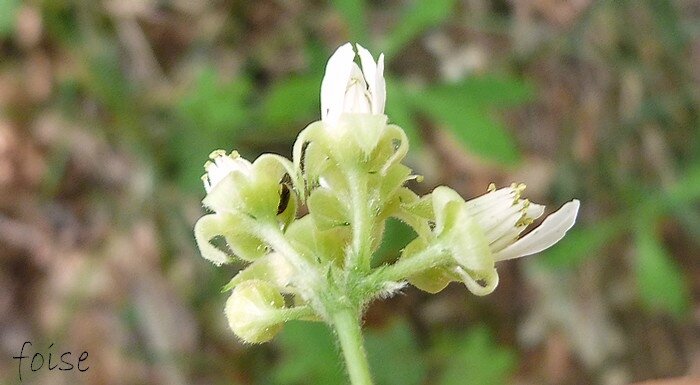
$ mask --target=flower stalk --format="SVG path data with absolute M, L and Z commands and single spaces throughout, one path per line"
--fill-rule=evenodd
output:
M 338 338 L 351 382 L 354 385 L 371 385 L 373 384 L 366 352 L 363 343 L 363 339 L 361 331 L 360 316 L 358 311 L 351 308 L 347 308 L 336 311 L 332 317 L 333 327 Z
M 361 271 L 368 271 L 370 267 L 371 258 L 368 241 L 371 237 L 371 232 L 373 221 L 373 217 L 370 213 L 370 208 L 368 203 L 367 184 L 366 178 L 362 178 L 361 173 L 357 172 L 351 172 L 349 177 L 352 212 L 351 222 L 353 229 L 352 250 L 347 261 L 347 268 L 352 269 L 358 269 Z
M 238 260 L 249 263 L 223 289 L 232 292 L 224 310 L 231 329 L 245 343 L 269 342 L 290 320 L 320 320 L 329 325 L 337 336 L 352 385 L 371 385 L 372 381 L 361 332 L 362 313 L 371 301 L 393 295 L 409 283 L 431 293 L 439 292 L 451 282 L 461 282 L 475 295 L 487 295 L 499 284 L 495 263 L 536 253 L 558 242 L 573 225 L 579 208 L 579 201 L 573 200 L 551 215 L 536 229 L 521 237 L 525 228 L 544 213 L 544 207 L 521 198 L 525 186 L 516 184 L 500 189 L 490 186 L 483 196 L 467 201 L 451 188 L 441 186 L 421 197 L 406 187 L 404 182 L 418 178 L 402 162 L 408 151 L 407 135 L 399 126 L 389 124 L 384 112 L 386 89 L 383 73 L 383 54 L 375 61 L 365 48 L 348 44 L 340 47 L 330 58 L 321 87 L 321 120 L 313 123 L 300 133 L 294 146 L 292 161 L 278 155 L 264 154 L 251 163 L 235 152 L 214 151 L 205 165 L 204 187 L 207 194 L 202 203 L 210 212 L 195 224 L 195 237 L 203 257 L 218 265 Z M 373 254 L 380 246 L 386 221 L 392 217 L 403 221 L 414 229 L 417 237 L 407 245 L 394 263 L 372 267 Z M 299 217 L 297 208 L 305 204 L 308 214 Z M 361 65 L 354 62 L 357 54 Z

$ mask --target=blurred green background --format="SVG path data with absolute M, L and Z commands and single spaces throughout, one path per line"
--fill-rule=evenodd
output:
M 242 346 L 226 326 L 221 289 L 241 266 L 217 268 L 199 257 L 191 230 L 201 213 L 203 163 L 214 148 L 237 149 L 250 159 L 265 151 L 289 156 L 296 133 L 319 117 L 319 88 L 326 60 L 338 45 L 351 40 L 387 57 L 388 118 L 408 130 L 412 148 L 407 163 L 426 179 L 414 188 L 424 194 L 438 184 L 449 184 L 468 198 L 484 193 L 489 183 L 526 182 L 528 197 L 553 209 L 574 197 L 583 201 L 578 223 L 563 242 L 543 254 L 499 265 L 501 284 L 494 294 L 479 299 L 457 283 L 435 296 L 408 287 L 402 295 L 372 305 L 365 319 L 366 341 L 378 385 L 626 384 L 650 379 L 700 375 L 700 3 L 693 0 L 551 0 L 205 1 L 169 0 L 0 1 L 0 383 L 19 384 L 16 359 L 24 341 L 32 341 L 29 353 L 89 352 L 88 372 L 31 371 L 24 360 L 23 384 L 344 384 L 345 376 L 332 336 L 322 324 L 292 323 L 268 345 Z M 378 259 L 391 261 L 408 240 L 408 229 L 392 222 Z

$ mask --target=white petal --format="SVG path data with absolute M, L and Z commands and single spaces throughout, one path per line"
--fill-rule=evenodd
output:
M 490 244 L 493 244 L 503 238 L 510 238 L 512 242 L 517 238 L 518 234 L 522 231 L 522 227 L 516 226 L 522 215 L 519 205 L 514 205 L 516 209 L 509 212 L 507 216 L 503 216 L 499 221 L 488 228 L 484 228 L 486 236 Z M 491 249 L 493 252 L 497 250 L 492 245 Z
M 371 113 L 371 97 L 367 90 L 367 85 L 361 70 L 353 61 L 352 66 L 351 76 L 345 92 L 345 97 L 343 101 L 342 112 L 345 113 L 352 113 L 367 114 Z
M 371 96 L 372 110 L 370 111 L 374 114 L 383 114 L 386 95 L 386 90 L 385 81 L 383 76 L 384 58 L 383 54 L 380 55 L 378 63 L 375 64 L 374 60 L 370 52 L 358 44 L 356 44 L 360 58 L 364 75 L 368 85 Z
M 373 114 L 383 114 L 384 112 L 386 100 L 386 86 L 385 79 L 383 74 L 384 70 L 384 54 L 382 53 L 379 57 L 377 64 L 376 79 L 376 89 L 372 92 L 373 102 Z
M 533 254 L 541 251 L 553 245 L 563 238 L 566 233 L 574 224 L 580 204 L 577 199 L 567 203 L 554 213 L 547 217 L 540 226 L 517 241 L 496 254 L 495 257 L 496 261 L 507 260 Z
M 376 87 L 376 77 L 377 67 L 372 56 L 370 52 L 364 48 L 360 44 L 356 44 L 358 55 L 359 55 L 363 73 L 369 87 L 370 92 L 373 94 Z
M 483 195 L 472 199 L 466 202 L 471 215 L 478 215 L 487 210 L 492 210 L 495 205 L 500 205 L 505 199 L 512 203 L 515 197 L 515 189 L 508 187 L 499 189 L 498 190 L 489 192 Z
M 204 166 L 206 173 L 203 177 L 204 186 L 207 193 L 209 192 L 231 172 L 240 172 L 247 176 L 251 174 L 252 165 L 250 162 L 243 158 L 235 151 L 228 155 L 222 150 L 215 150 L 210 155 L 210 160 Z
M 492 241 L 490 245 L 492 252 L 497 253 L 506 247 L 515 242 L 520 234 L 528 225 L 517 225 L 518 221 L 520 221 L 523 215 L 518 215 L 515 221 L 510 220 L 505 222 L 496 229 L 491 232 L 495 234 L 500 234 L 500 236 Z M 537 204 L 530 203 L 526 210 L 525 217 L 534 220 L 540 217 L 544 212 L 545 206 Z M 511 225 L 511 229 L 506 229 L 506 225 Z M 522 206 L 522 201 L 518 204 Z M 489 239 L 493 239 L 490 236 Z
M 528 207 L 526 212 L 526 216 L 534 220 L 538 218 L 545 213 L 544 212 L 545 207 L 546 206 L 533 203 L 531 203 Z
M 351 74 L 353 68 L 355 53 L 350 43 L 347 43 L 338 48 L 328 61 L 321 87 L 321 110 L 322 120 L 336 121 L 342 112 L 344 97 Z
M 474 216 L 485 232 L 492 231 L 504 222 L 512 222 L 514 228 L 514 225 L 521 216 L 522 205 L 518 204 L 513 204 L 513 201 L 509 199 L 503 199 L 495 204 L 492 209 L 483 212 Z

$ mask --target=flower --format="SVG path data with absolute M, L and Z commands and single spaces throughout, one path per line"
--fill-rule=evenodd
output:
M 243 158 L 235 151 L 228 155 L 224 150 L 214 150 L 209 156 L 210 160 L 205 163 L 204 168 L 206 172 L 202 177 L 202 179 L 206 192 L 208 193 L 227 176 L 232 172 L 240 172 L 249 177 L 252 169 L 252 165 L 250 162 Z
M 448 253 L 453 261 L 447 266 L 436 266 L 409 277 L 409 281 L 420 289 L 433 293 L 440 291 L 451 281 L 456 279 L 464 282 L 469 290 L 476 295 L 486 295 L 493 291 L 499 282 L 494 263 L 501 261 L 537 253 L 553 245 L 563 238 L 565 234 L 574 224 L 580 204 L 578 200 L 573 200 L 546 218 L 540 226 L 521 238 L 518 238 L 525 228 L 544 213 L 544 206 L 531 203 L 526 199 L 521 199 L 521 194 L 525 188 L 525 184 L 514 184 L 507 188 L 497 189 L 491 184 L 486 194 L 466 202 L 452 189 L 442 186 L 435 189 L 432 194 L 432 202 L 435 218 L 433 233 L 437 242 L 443 251 Z M 408 258 L 429 247 L 429 243 L 419 238 L 406 247 L 404 254 Z
M 573 225 L 576 219 L 580 203 L 575 199 L 565 204 L 558 210 L 547 217 L 540 226 L 521 238 L 518 237 L 532 222 L 544 213 L 544 206 L 532 203 L 526 199 L 521 199 L 521 195 L 526 186 L 522 184 L 514 184 L 506 188 L 496 189 L 494 184 L 490 184 L 488 193 L 466 202 L 467 212 L 482 229 L 487 240 L 495 261 L 500 261 L 512 259 L 537 253 L 550 247 L 563 238 L 566 233 Z
M 383 115 L 386 98 L 386 87 L 383 74 L 384 66 L 384 55 L 380 55 L 376 64 L 370 52 L 358 44 L 356 44 L 358 54 L 360 58 L 362 69 L 354 62 L 355 52 L 349 42 L 337 49 L 328 62 L 321 87 L 321 110 L 322 120 L 331 124 L 337 123 L 342 113 Z

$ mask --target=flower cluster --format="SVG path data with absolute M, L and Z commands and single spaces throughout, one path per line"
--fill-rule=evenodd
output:
M 321 120 L 313 123 L 300 133 L 294 146 L 292 160 L 267 153 L 251 163 L 234 152 L 214 151 L 205 165 L 204 186 L 208 194 L 202 202 L 212 213 L 200 218 L 195 227 L 196 240 L 203 256 L 218 265 L 240 259 L 250 264 L 233 278 L 226 288 L 232 291 L 225 310 L 231 328 L 244 341 L 254 343 L 268 341 L 290 319 L 319 319 L 337 327 L 341 323 L 336 315 L 347 313 L 359 317 L 368 302 L 378 297 L 391 295 L 408 283 L 430 292 L 441 291 L 450 281 L 461 281 L 473 294 L 484 295 L 494 290 L 498 282 L 495 263 L 539 252 L 560 240 L 576 219 L 580 202 L 573 200 L 545 219 L 539 227 L 521 237 L 523 230 L 544 213 L 544 207 L 522 198 L 524 184 L 497 189 L 492 184 L 485 195 L 466 201 L 452 189 L 442 186 L 425 196 L 419 196 L 404 185 L 415 176 L 402 162 L 408 150 L 407 136 L 400 127 L 389 123 L 383 111 L 386 97 L 382 55 L 375 61 L 371 54 L 359 45 L 355 49 L 349 43 L 340 47 L 329 60 L 321 87 Z M 386 221 L 393 216 L 413 227 L 417 236 L 391 265 L 374 266 L 372 258 L 381 243 Z M 309 213 L 298 218 L 297 208 L 304 205 Z M 354 61 L 358 54 L 361 67 Z

